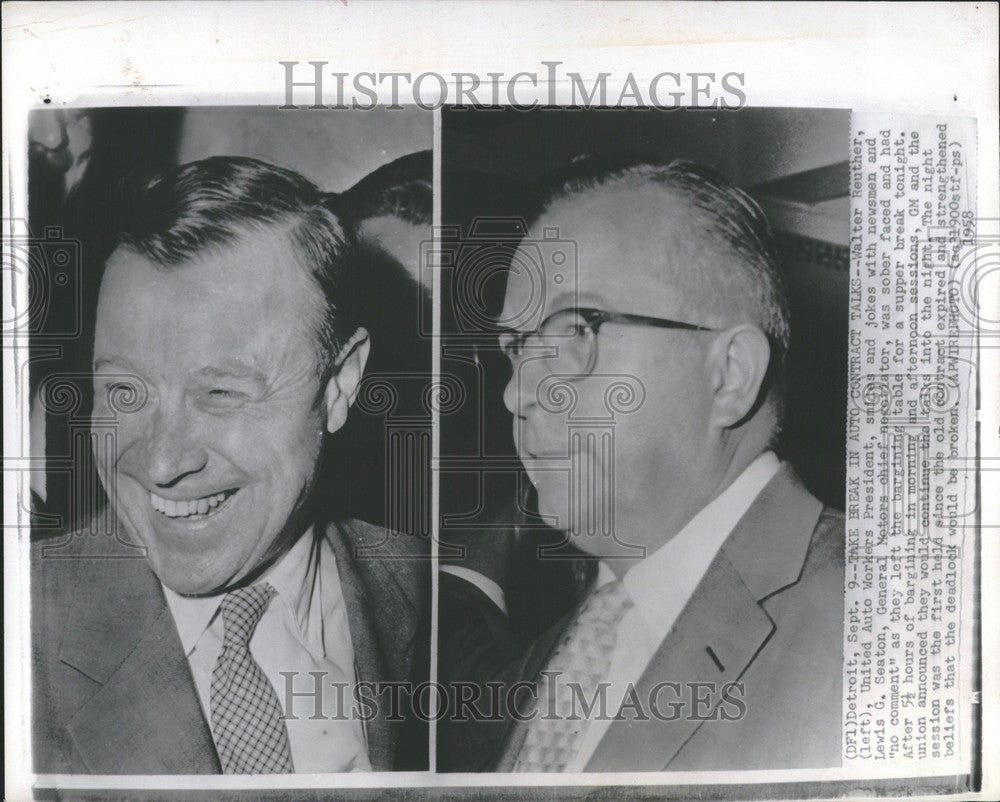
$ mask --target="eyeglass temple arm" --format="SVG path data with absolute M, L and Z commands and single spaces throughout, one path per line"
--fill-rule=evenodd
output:
M 696 331 L 714 331 L 714 329 L 694 324 L 653 317 L 623 313 L 602 313 L 599 318 L 600 322 L 625 322 L 667 329 L 676 329 Z

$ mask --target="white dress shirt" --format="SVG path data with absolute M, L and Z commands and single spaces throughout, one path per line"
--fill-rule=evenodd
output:
M 274 687 L 284 715 L 295 771 L 301 773 L 362 771 L 371 770 L 362 722 L 352 713 L 356 673 L 348 618 L 334 553 L 325 538 L 315 538 L 310 530 L 254 584 L 269 582 L 277 591 L 259 622 L 250 643 L 250 652 Z M 219 610 L 223 595 L 208 597 L 183 597 L 164 586 L 164 592 L 190 666 L 199 698 L 207 721 L 211 724 L 210 689 L 213 670 L 223 644 L 224 626 Z M 284 677 L 280 672 L 296 672 L 294 677 Z
M 619 710 L 629 684 L 635 685 L 704 576 L 725 541 L 756 498 L 780 468 L 780 462 L 773 452 L 768 451 L 758 457 L 721 493 L 699 512 L 669 541 L 626 572 L 622 581 L 634 605 L 622 619 L 608 675 L 608 712 Z M 566 764 L 565 772 L 582 772 L 611 723 L 610 717 L 603 719 L 593 719 L 586 725 L 577 754 Z M 614 580 L 615 576 L 605 562 L 600 562 L 595 588 Z

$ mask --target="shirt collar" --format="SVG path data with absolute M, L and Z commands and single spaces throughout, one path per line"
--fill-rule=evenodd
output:
M 759 456 L 727 487 L 701 510 L 668 542 L 629 569 L 623 578 L 623 583 L 653 637 L 664 637 L 725 541 L 756 498 L 781 467 L 781 463 L 773 452 L 767 451 Z M 602 562 L 601 567 L 606 569 L 605 578 L 610 572 Z M 598 583 L 603 578 L 599 570 Z
M 311 527 L 279 561 L 266 571 L 255 584 L 268 582 L 275 588 L 278 600 L 287 607 L 300 633 L 310 640 L 310 623 L 321 623 L 321 616 L 310 616 L 310 611 L 314 602 L 319 599 L 319 562 L 321 550 L 321 541 L 314 537 L 314 531 Z
M 185 596 L 177 593 L 161 583 L 165 597 L 173 617 L 185 654 L 190 656 L 203 633 L 210 625 L 221 603 L 224 593 L 213 596 Z
M 311 643 L 322 645 L 322 616 L 309 616 L 312 603 L 319 593 L 318 577 L 320 545 L 311 527 L 277 563 L 270 567 L 254 584 L 269 582 L 275 589 L 278 603 L 286 605 L 301 634 Z M 225 594 L 210 596 L 184 596 L 161 584 L 185 653 L 189 656 L 206 630 L 211 626 Z

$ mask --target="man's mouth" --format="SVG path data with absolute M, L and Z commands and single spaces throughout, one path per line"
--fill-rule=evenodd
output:
M 238 487 L 208 496 L 183 500 L 171 500 L 162 498 L 154 493 L 150 493 L 150 501 L 153 508 L 158 512 L 168 518 L 206 518 L 217 513 L 226 506 L 230 498 L 237 492 Z

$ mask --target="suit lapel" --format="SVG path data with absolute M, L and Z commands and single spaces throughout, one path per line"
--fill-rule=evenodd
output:
M 661 687 L 659 707 L 667 722 L 651 715 L 646 721 L 630 715 L 611 723 L 585 769 L 591 771 L 665 769 L 697 729 L 713 716 L 728 683 L 737 681 L 772 635 L 775 626 L 760 602 L 798 580 L 822 506 L 802 485 L 789 465 L 784 464 L 741 518 L 636 685 L 637 697 L 644 707 L 660 682 L 681 683 L 680 700 Z M 669 701 L 684 701 L 686 706 L 674 716 Z M 702 694 L 707 701 L 695 704 L 694 693 Z
M 658 770 L 667 765 L 687 740 L 716 708 L 728 683 L 736 681 L 773 631 L 774 626 L 724 554 L 718 554 L 676 623 L 653 657 L 635 687 L 640 713 L 628 715 L 628 698 L 622 711 L 624 717 L 612 722 L 587 765 L 586 771 L 641 770 Z M 679 710 L 671 703 L 684 702 L 684 708 Z M 670 721 L 666 723 L 655 715 L 657 711 Z M 677 683 L 681 686 L 662 686 L 664 682 Z M 650 699 L 657 708 L 650 711 Z
M 767 642 L 775 627 L 760 602 L 798 580 L 822 506 L 803 486 L 789 465 L 784 464 L 737 524 L 636 685 L 637 699 L 648 716 L 648 701 L 652 695 L 665 721 L 652 714 L 646 719 L 625 708 L 623 718 L 612 722 L 587 765 L 586 771 L 664 770 L 699 727 L 714 715 L 728 683 L 737 681 Z M 673 695 L 675 689 L 661 685 L 666 682 L 681 683 L 680 694 Z M 684 701 L 685 708 L 675 713 L 671 701 Z
M 785 462 L 738 523 L 722 548 L 755 598 L 762 600 L 797 581 L 802 570 L 813 534 L 823 509 L 822 503 L 808 492 L 789 464 Z
M 76 749 L 90 771 L 101 774 L 180 773 L 218 773 L 220 769 L 212 737 L 200 707 L 190 669 L 159 583 L 143 559 L 116 555 L 93 556 L 85 553 L 79 556 L 59 652 L 60 660 L 94 680 L 100 686 L 66 725 Z
M 402 590 L 385 560 L 375 557 L 359 560 L 357 552 L 379 546 L 378 536 L 356 525 L 341 523 L 328 526 L 327 536 L 336 556 L 338 571 L 346 606 L 358 680 L 373 689 L 390 681 L 402 682 L 409 679 L 410 663 L 417 629 L 413 603 Z M 389 722 L 390 706 L 385 696 L 380 696 L 374 717 L 365 723 L 370 761 L 374 770 L 392 771 L 397 738 Z M 396 568 L 406 570 L 401 562 Z
M 123 558 L 120 553 L 95 555 L 89 546 L 77 557 L 65 608 L 69 610 L 61 635 L 59 660 L 92 679 L 99 687 L 66 725 L 80 758 L 91 772 L 102 774 L 221 773 L 212 735 L 203 714 L 185 654 L 159 583 L 143 558 Z M 355 560 L 355 548 L 379 545 L 372 532 L 348 524 L 328 528 L 327 536 L 335 553 L 349 621 L 358 679 L 373 684 L 408 678 L 417 626 L 413 602 L 402 590 L 393 572 L 379 559 Z M 388 720 L 388 705 L 379 703 L 376 717 L 367 723 L 369 754 L 375 770 L 392 770 L 396 739 Z

